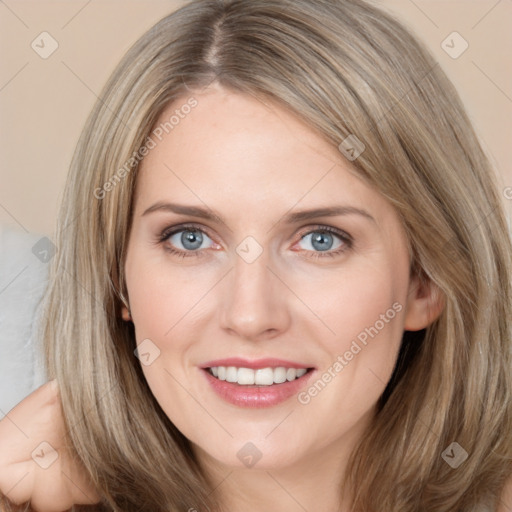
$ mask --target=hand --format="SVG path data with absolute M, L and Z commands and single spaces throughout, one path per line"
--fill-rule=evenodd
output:
M 8 500 L 18 505 L 30 501 L 32 508 L 38 512 L 62 512 L 70 509 L 73 504 L 92 504 L 100 502 L 100 497 L 89 478 L 85 469 L 81 463 L 73 458 L 66 447 L 65 438 L 65 429 L 57 380 L 53 380 L 43 385 L 28 396 L 9 412 L 7 416 L 0 421 L 0 494 L 6 495 Z

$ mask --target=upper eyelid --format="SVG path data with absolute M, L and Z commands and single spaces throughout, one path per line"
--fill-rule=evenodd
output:
M 209 230 L 203 226 L 198 226 L 194 224 L 185 224 L 181 225 L 177 225 L 170 227 L 166 228 L 162 231 L 160 237 L 165 239 L 173 235 L 182 231 L 190 230 L 194 230 L 202 232 L 209 236 L 212 240 L 213 239 L 209 232 Z
M 304 236 L 313 232 L 318 231 L 326 231 L 329 233 L 336 235 L 340 237 L 345 238 L 352 240 L 352 236 L 344 230 L 339 228 L 335 228 L 330 226 L 318 224 L 318 225 L 312 227 L 308 227 L 302 236 Z
M 325 231 L 348 241 L 353 241 L 352 236 L 344 230 L 323 224 L 311 224 L 299 229 L 299 241 L 304 237 L 316 231 Z M 182 231 L 191 230 L 196 230 L 204 233 L 215 242 L 215 238 L 209 233 L 209 229 L 204 226 L 200 226 L 193 223 L 188 223 L 186 224 L 176 225 L 163 230 L 160 237 L 162 240 L 166 240 L 171 236 Z

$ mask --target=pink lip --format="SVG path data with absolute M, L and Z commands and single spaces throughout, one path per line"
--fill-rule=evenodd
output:
M 265 358 L 251 361 L 240 357 L 234 357 L 236 358 L 219 359 L 202 364 L 200 367 L 204 369 L 213 367 L 224 366 L 228 367 L 229 366 L 249 368 L 252 369 L 285 367 L 288 368 L 311 368 L 311 366 L 306 364 L 290 361 L 272 358 Z
M 201 371 L 204 375 L 212 389 L 218 396 L 227 402 L 239 407 L 250 408 L 262 408 L 275 406 L 297 395 L 301 389 L 305 387 L 315 370 L 310 370 L 300 378 L 280 384 L 274 384 L 269 386 L 249 385 L 241 385 L 225 381 L 222 381 L 211 375 L 208 369 L 204 368 Z M 217 366 L 224 366 L 224 364 L 220 364 Z M 232 364 L 229 366 L 238 366 Z

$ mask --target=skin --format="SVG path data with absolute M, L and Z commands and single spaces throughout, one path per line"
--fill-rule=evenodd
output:
M 32 510 L 39 512 L 60 512 L 68 509 L 74 504 L 93 504 L 99 501 L 100 497 L 80 462 L 72 457 L 67 449 L 66 430 L 63 419 L 58 382 L 54 379 L 38 388 L 11 410 L 0 422 L 0 494 L 4 494 L 11 502 L 19 505 L 30 501 Z
M 416 330 L 430 324 L 443 308 L 437 291 L 428 284 L 420 286 L 414 276 L 409 276 L 405 235 L 391 206 L 377 193 L 359 181 L 336 151 L 283 109 L 213 87 L 205 94 L 195 95 L 201 102 L 145 160 L 139 181 L 126 270 L 131 313 L 124 307 L 123 318 L 136 324 L 137 342 L 150 337 L 159 348 L 160 356 L 143 369 L 152 391 L 170 418 L 191 441 L 192 446 L 211 479 L 224 510 L 264 511 L 349 510 L 349 496 L 340 498 L 338 488 L 349 452 L 373 414 L 375 404 L 390 375 L 403 329 Z M 100 498 L 83 467 L 67 451 L 58 382 L 52 381 L 35 390 L 0 421 L 0 492 L 18 504 L 30 501 L 37 512 L 60 512 L 75 504 L 96 503 Z M 209 359 L 235 355 L 284 357 L 313 364 L 321 375 L 349 345 L 354 336 L 375 322 L 394 300 L 405 307 L 307 406 L 293 400 L 269 409 L 241 409 L 220 401 L 202 382 L 197 365 Z M 169 212 L 140 216 L 147 206 L 160 199 L 199 204 L 198 196 L 227 219 L 224 227 L 206 221 L 221 249 L 214 251 L 208 238 L 204 245 L 211 256 L 201 259 L 173 257 L 153 240 L 160 227 L 198 219 L 179 219 Z M 299 243 L 300 235 L 316 223 L 338 227 L 353 235 L 355 249 L 325 260 L 307 260 L 305 253 L 312 250 L 311 236 Z M 277 222 L 287 211 L 334 203 L 349 204 L 367 209 L 378 225 L 353 216 L 317 220 L 287 227 Z M 250 265 L 233 250 L 249 233 L 263 246 L 263 254 Z M 262 458 L 249 470 L 235 455 L 248 439 L 262 452 Z M 497 512 L 512 511 L 512 478 L 502 492 Z
M 193 95 L 199 104 L 144 157 L 138 178 L 125 270 L 130 309 L 123 309 L 123 319 L 134 322 L 137 344 L 148 338 L 161 352 L 151 364 L 142 366 L 148 384 L 166 414 L 187 438 L 216 486 L 222 503 L 232 510 L 346 510 L 337 490 L 349 453 L 374 415 L 375 405 L 391 375 L 404 329 L 415 330 L 425 327 L 441 312 L 440 300 L 432 287 L 420 285 L 409 273 L 409 257 L 406 236 L 396 212 L 383 196 L 356 177 L 341 153 L 288 111 L 273 103 L 229 91 L 215 85 Z M 210 388 L 199 366 L 210 360 L 235 356 L 249 358 L 276 357 L 305 363 L 316 368 L 315 382 L 348 349 L 357 335 L 377 321 L 396 302 L 403 308 L 308 405 L 298 403 L 296 396 L 274 407 L 261 409 L 241 408 L 223 401 Z M 324 217 L 291 224 L 280 221 L 290 212 L 340 204 L 364 210 L 372 219 L 359 214 Z M 210 208 L 223 222 L 160 210 L 144 214 L 147 209 L 162 201 Z M 202 231 L 203 240 L 198 250 L 183 246 L 180 233 L 160 242 L 162 232 L 187 223 Z M 331 258 L 312 244 L 312 237 L 325 225 L 350 234 L 352 245 L 334 235 L 324 246 L 331 254 L 341 247 L 344 251 Z M 249 264 L 235 250 L 248 235 L 254 238 L 264 252 Z M 249 441 L 263 454 L 254 467 L 246 468 L 236 454 Z M 161 117 L 163 123 L 187 98 L 174 102 Z M 183 258 L 169 253 L 169 247 L 189 254 Z

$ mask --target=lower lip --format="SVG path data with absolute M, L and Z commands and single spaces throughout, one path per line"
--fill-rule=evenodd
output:
M 315 370 L 310 370 L 301 377 L 291 381 L 280 384 L 274 384 L 269 386 L 243 385 L 220 380 L 210 374 L 209 370 L 204 369 L 202 370 L 214 392 L 220 397 L 231 404 L 241 407 L 252 408 L 261 408 L 274 406 L 283 402 L 298 394 L 305 385 Z

